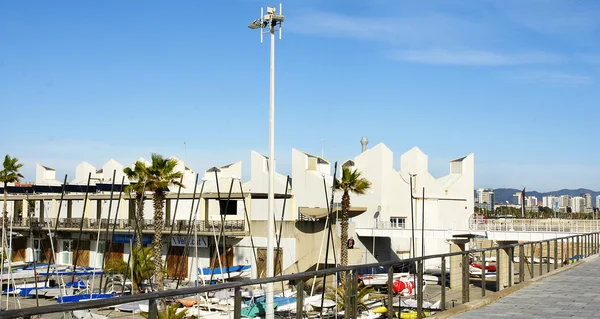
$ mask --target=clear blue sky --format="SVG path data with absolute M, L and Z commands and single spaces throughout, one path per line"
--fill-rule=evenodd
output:
M 284 1 L 285 22 L 283 40 L 276 43 L 276 146 L 279 172 L 290 173 L 292 147 L 319 155 L 323 139 L 325 157 L 333 162 L 355 156 L 360 149 L 359 139 L 366 134 L 372 146 L 381 141 L 394 151 L 397 166 L 400 154 L 416 145 L 429 155 L 430 170 L 436 177 L 447 173 L 449 160 L 474 152 L 476 157 L 476 187 L 524 187 L 539 190 L 582 187 L 600 189 L 599 146 L 600 2 L 595 0 L 567 1 L 546 0 L 448 1 Z M 246 27 L 269 2 L 259 1 L 4 1 L 0 2 L 0 103 L 5 131 L 0 150 L 22 159 L 27 180 L 34 180 L 35 162 L 56 168 L 59 176 L 73 174 L 75 165 L 84 160 L 99 167 L 111 157 L 125 164 L 152 152 L 180 156 L 197 171 L 243 159 L 247 176 L 250 150 L 268 153 L 268 43 L 260 45 L 258 32 Z

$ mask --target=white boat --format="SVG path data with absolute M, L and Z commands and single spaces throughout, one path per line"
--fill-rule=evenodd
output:
M 360 278 L 365 285 L 378 286 L 387 285 L 388 281 L 388 274 L 381 273 L 383 274 L 366 274 L 361 276 Z M 394 273 L 393 277 L 393 281 L 406 279 L 410 278 L 415 275 L 408 273 Z M 437 278 L 436 281 L 437 284 Z
M 137 302 L 129 303 L 116 305 L 116 306 L 111 307 L 118 311 L 123 312 L 130 312 L 136 314 L 142 312 L 142 308 L 146 310 L 147 313 L 148 307 L 148 301 L 139 301 Z
M 252 270 L 250 265 L 236 265 L 236 266 L 217 268 L 202 268 L 198 269 L 198 279 L 202 280 L 207 281 L 211 280 L 216 281 L 223 279 L 233 279 L 231 280 L 240 279 L 247 279 L 251 278 Z
M 71 313 L 73 319 L 108 319 L 108 317 L 94 313 L 89 310 L 78 310 L 76 311 L 72 311 L 72 315 Z

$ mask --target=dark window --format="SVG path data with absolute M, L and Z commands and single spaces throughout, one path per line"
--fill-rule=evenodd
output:
M 220 209 L 220 214 L 223 215 L 236 215 L 237 213 L 237 200 L 229 200 L 229 201 L 225 199 L 226 200 L 221 200 L 219 201 Z

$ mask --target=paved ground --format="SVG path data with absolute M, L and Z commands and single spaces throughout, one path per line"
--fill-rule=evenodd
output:
M 600 316 L 600 295 L 598 291 L 600 284 L 600 258 L 591 258 L 580 265 L 569 270 L 535 282 L 487 306 L 452 317 L 465 319 L 478 318 L 566 318 L 591 318 Z

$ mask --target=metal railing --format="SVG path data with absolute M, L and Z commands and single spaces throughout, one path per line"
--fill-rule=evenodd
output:
M 539 276 L 546 273 L 579 261 L 599 252 L 600 233 L 596 232 L 540 241 L 511 244 L 487 248 L 475 249 L 379 263 L 333 268 L 268 278 L 239 281 L 182 289 L 161 291 L 74 303 L 68 303 L 4 311 L 0 312 L 0 319 L 29 317 L 43 314 L 102 308 L 141 301 L 149 301 L 150 311 L 148 318 L 153 319 L 157 318 L 156 304 L 159 299 L 209 293 L 225 290 L 233 292 L 234 305 L 231 310 L 236 318 L 241 318 L 242 300 L 242 289 L 269 283 L 280 283 L 296 281 L 296 291 L 305 291 L 305 282 L 318 277 L 323 278 L 323 283 L 327 283 L 326 277 L 342 275 L 347 279 L 345 285 L 334 284 L 334 287 L 342 287 L 351 291 L 345 295 L 344 310 L 347 318 L 357 318 L 359 300 L 357 300 L 359 283 L 359 269 L 376 268 L 384 267 L 387 271 L 386 290 L 381 297 L 387 306 L 387 318 L 394 318 L 393 305 L 398 296 L 394 292 L 394 270 L 397 265 L 415 264 L 416 268 L 411 277 L 416 279 L 417 287 L 414 297 L 417 301 L 416 318 L 425 317 L 424 290 L 419 283 L 424 283 L 423 265 L 428 260 L 437 259 L 441 262 L 440 285 L 440 311 L 446 310 L 448 304 L 446 298 L 449 278 L 451 285 L 457 285 L 460 289 L 463 304 L 471 300 L 470 286 L 472 278 L 469 272 L 471 265 L 471 257 L 480 256 L 482 266 L 495 255 L 496 259 L 495 282 L 495 292 Z M 295 313 L 296 319 L 305 318 L 304 294 L 297 294 Z M 481 295 L 486 296 L 486 278 L 485 272 L 481 279 Z M 514 267 L 518 257 L 518 282 L 515 281 Z M 449 275 L 446 267 L 448 258 L 451 265 Z M 455 238 L 463 243 L 465 239 Z M 456 278 L 449 277 L 450 275 L 460 277 Z
M 475 219 L 470 221 L 469 228 L 470 230 L 479 231 L 517 231 L 540 232 L 566 232 L 577 233 L 600 232 L 600 220 L 585 220 L 563 219 Z
M 18 228 L 23 227 L 28 228 L 30 227 L 48 229 L 48 226 L 55 227 L 57 220 L 56 218 L 29 218 L 27 219 L 20 219 L 13 221 L 13 227 Z M 98 229 L 99 225 L 101 230 L 105 230 L 108 224 L 110 230 L 115 223 L 113 219 L 109 221 L 107 218 L 98 219 L 90 218 L 83 218 L 83 229 L 89 230 L 92 229 Z M 195 222 L 199 232 L 212 232 L 214 227 L 218 232 L 221 226 L 221 221 L 217 220 L 211 220 L 207 221 L 204 220 Z M 223 223 L 225 232 L 241 232 L 245 231 L 245 220 L 230 220 Z M 82 218 L 59 218 L 58 225 L 59 229 L 79 229 Z M 135 219 L 116 219 L 116 228 L 120 230 L 133 230 L 135 226 Z M 190 223 L 186 220 L 175 220 L 174 231 L 182 231 L 194 226 L 194 220 Z M 154 220 L 150 219 L 145 219 L 139 223 L 143 231 L 150 231 L 154 230 Z M 165 231 L 170 231 L 170 220 L 163 225 Z

